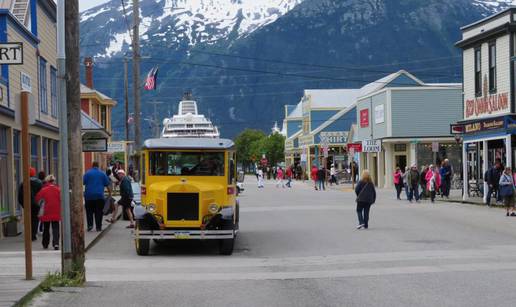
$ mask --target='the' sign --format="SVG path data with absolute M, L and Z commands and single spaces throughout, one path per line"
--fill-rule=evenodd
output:
M 0 64 L 4 65 L 19 65 L 23 64 L 23 44 L 21 43 L 4 43 L 0 44 Z

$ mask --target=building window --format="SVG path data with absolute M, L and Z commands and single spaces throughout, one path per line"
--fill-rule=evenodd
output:
M 47 87 L 47 70 L 46 66 L 47 62 L 42 58 L 40 58 L 39 71 L 39 95 L 40 107 L 40 111 L 45 114 L 48 114 Z
M 10 210 L 9 211 L 8 174 L 8 162 L 7 141 L 7 137 L 8 131 L 6 126 L 0 126 L 0 216 L 8 215 Z
M 45 138 L 42 138 L 42 158 L 43 166 L 42 171 L 44 171 L 46 175 L 50 174 L 50 168 L 49 149 L 49 139 Z
M 496 57 L 496 44 L 497 43 L 493 42 L 489 44 L 489 90 L 491 93 L 496 92 L 497 83 L 496 68 L 496 62 L 497 64 Z
M 106 130 L 107 128 L 107 107 L 105 105 L 101 105 L 100 108 L 100 123 Z
M 475 93 L 477 97 L 483 96 L 482 95 L 482 86 L 481 65 L 481 51 L 480 47 L 479 47 L 475 49 Z
M 30 138 L 30 142 L 31 142 L 30 146 L 31 158 L 31 167 L 33 167 L 38 171 L 40 170 L 39 163 L 38 155 L 39 149 L 39 137 L 34 135 L 31 135 Z
M 51 141 L 52 147 L 52 170 L 53 174 L 56 178 L 58 181 L 59 175 L 59 167 L 58 163 L 59 151 L 59 145 L 58 141 L 53 140 Z
M 50 77 L 51 105 L 51 116 L 55 118 L 57 118 L 58 112 L 57 89 L 57 72 L 55 68 L 51 66 L 50 71 Z

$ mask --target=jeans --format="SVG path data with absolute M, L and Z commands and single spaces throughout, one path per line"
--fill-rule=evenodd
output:
M 362 202 L 358 202 L 357 205 L 356 209 L 358 218 L 359 225 L 364 225 L 365 228 L 368 228 L 369 215 L 371 204 Z
M 451 186 L 451 180 L 450 178 L 446 178 L 443 180 L 442 187 L 442 192 L 443 196 L 449 197 Z
M 286 186 L 290 188 L 291 186 L 292 177 L 288 177 Z
M 408 200 L 409 198 L 409 188 L 408 184 L 405 183 L 404 186 L 406 197 Z
M 397 199 L 400 199 L 401 191 L 402 193 L 403 185 L 401 184 L 397 184 L 395 185 L 396 191 Z
M 489 186 L 488 188 L 488 192 L 486 202 L 487 205 L 490 206 L 492 194 L 495 193 L 496 195 L 496 200 L 497 202 L 501 202 L 502 199 L 499 192 L 499 187 L 497 186 Z
M 425 199 L 427 198 L 426 183 L 422 183 L 421 186 L 421 192 L 419 198 L 421 199 Z
M 324 180 L 319 180 L 317 181 L 318 183 L 319 190 L 325 190 L 325 185 Z
M 39 212 L 39 206 L 31 206 L 31 229 L 32 239 L 35 240 L 37 239 L 38 228 L 39 224 L 39 220 L 38 216 Z
M 97 200 L 86 200 L 86 204 L 85 205 L 86 209 L 87 221 L 87 227 L 90 231 L 93 227 L 93 222 L 95 219 L 95 224 L 97 232 L 102 230 L 103 207 L 104 207 L 104 199 L 99 199 Z
M 43 236 L 42 243 L 43 247 L 47 248 L 50 242 L 50 228 L 52 228 L 52 246 L 59 246 L 60 234 L 60 225 L 58 221 L 51 221 L 53 222 L 47 221 L 49 222 L 43 222 Z
M 416 184 L 410 187 L 409 197 L 409 201 L 412 201 L 414 197 L 416 201 L 419 201 L 419 197 L 418 184 Z

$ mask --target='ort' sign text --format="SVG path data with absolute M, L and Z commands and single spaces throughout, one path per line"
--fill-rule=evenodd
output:
M 12 65 L 16 65 L 23 64 L 23 44 L 21 43 L 1 43 L 0 46 L 0 64 Z

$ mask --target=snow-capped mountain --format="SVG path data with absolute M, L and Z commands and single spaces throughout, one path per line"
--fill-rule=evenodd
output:
M 230 37 L 239 38 L 248 35 L 261 28 L 273 22 L 291 10 L 304 0 L 143 0 L 141 4 L 141 14 L 140 35 L 143 46 L 150 40 L 154 44 L 158 42 L 167 47 L 177 47 L 181 45 L 195 46 L 200 43 L 212 44 Z M 98 33 L 104 33 L 109 40 L 98 50 L 95 56 L 100 57 L 111 57 L 127 50 L 131 40 L 128 29 L 132 21 L 132 1 L 113 0 L 103 5 L 84 11 L 81 15 L 81 25 L 86 28 L 95 27 Z

